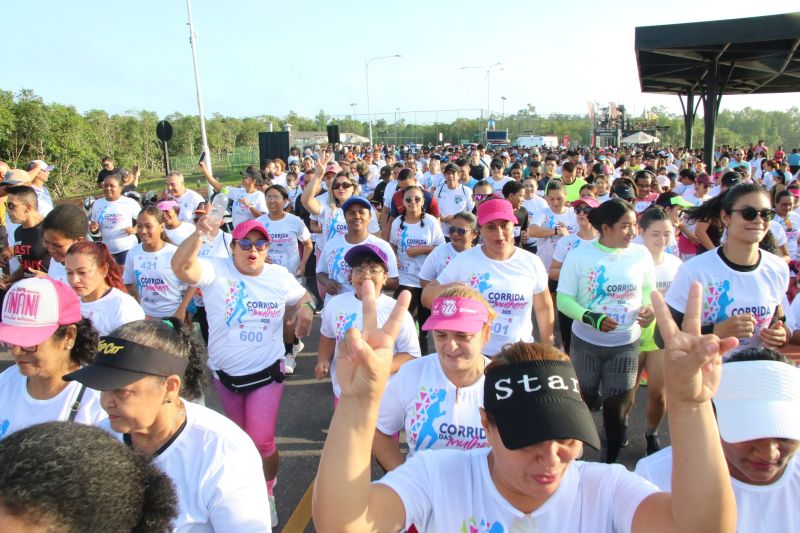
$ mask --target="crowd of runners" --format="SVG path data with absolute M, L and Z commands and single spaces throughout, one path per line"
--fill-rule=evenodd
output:
M 800 352 L 800 303 L 796 273 L 800 268 L 800 150 L 769 149 L 761 140 L 748 148 L 719 146 L 707 168 L 699 151 L 669 148 L 537 148 L 466 146 L 336 146 L 307 148 L 242 170 L 238 186 L 226 186 L 199 162 L 213 199 L 187 188 L 182 173 L 171 172 L 155 192 L 139 191 L 139 171 L 126 172 L 107 157 L 97 178 L 103 197 L 80 205 L 54 202 L 46 186 L 52 166 L 37 159 L 22 170 L 1 162 L 3 301 L 0 337 L 17 363 L 0 374 L 0 530 L 131 531 L 268 531 L 279 524 L 274 498 L 279 469 L 276 427 L 286 379 L 313 328 L 320 338 L 314 377 L 331 380 L 334 410 L 314 489 L 313 518 L 318 531 L 522 532 L 545 531 L 800 532 L 800 465 L 800 373 L 791 354 Z M 639 387 L 647 385 L 646 432 L 631 435 L 627 421 Z M 647 444 L 634 473 L 615 462 L 632 438 Z M 209 386 L 218 394 L 225 415 L 204 407 Z M 585 445 L 601 451 L 602 463 L 580 461 Z M 387 475 L 371 480 L 373 459 Z M 658 433 L 667 418 L 671 445 Z M 596 427 L 590 412 L 601 411 L 602 427 Z

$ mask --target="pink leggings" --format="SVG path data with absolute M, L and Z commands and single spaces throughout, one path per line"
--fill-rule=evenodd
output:
M 243 394 L 238 394 L 231 392 L 214 377 L 213 381 L 226 415 L 246 432 L 254 442 L 262 457 L 270 457 L 276 450 L 275 434 L 279 409 L 284 388 L 284 383 L 273 382 L 268 385 Z

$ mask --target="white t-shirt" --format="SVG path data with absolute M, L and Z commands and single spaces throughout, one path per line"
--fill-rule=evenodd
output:
M 518 341 L 533 342 L 532 323 L 533 295 L 547 291 L 548 284 L 546 271 L 540 259 L 529 252 L 516 248 L 511 258 L 501 261 L 491 259 L 484 254 L 483 247 L 479 246 L 465 251 L 453 258 L 436 280 L 442 285 L 455 282 L 464 282 L 480 292 L 498 314 L 492 325 L 490 338 L 482 353 L 491 357 L 500 351 L 504 345 Z
M 326 243 L 336 236 L 343 235 L 347 232 L 347 226 L 344 213 L 340 207 L 332 206 L 326 202 L 321 206 L 322 210 L 316 217 L 317 222 L 320 224 L 322 232 L 322 242 Z M 374 208 L 370 207 L 371 216 L 368 225 L 368 232 L 372 234 L 380 232 L 380 227 L 377 214 Z
M 654 265 L 655 271 L 655 287 L 662 295 L 666 295 L 683 261 L 679 257 L 665 253 L 663 257 L 662 263 Z
M 512 523 L 527 516 L 511 505 L 500 493 L 495 485 L 488 467 L 488 447 L 465 452 L 454 450 L 438 450 L 419 453 L 377 482 L 388 486 L 398 494 L 404 504 L 407 529 L 412 523 L 421 531 L 458 532 L 499 532 L 514 531 Z M 565 469 L 558 490 L 531 515 L 539 532 L 568 532 L 591 533 L 606 532 L 629 533 L 636 510 L 645 498 L 658 491 L 656 487 L 620 466 L 574 461 Z
M 419 287 L 419 273 L 428 254 L 411 257 L 407 256 L 407 249 L 416 246 L 435 246 L 446 243 L 438 220 L 430 214 L 424 214 L 424 226 L 419 222 L 413 224 L 405 222 L 402 229 L 400 228 L 401 222 L 401 217 L 396 218 L 392 224 L 390 232 L 390 243 L 396 247 L 398 263 L 399 281 L 401 286 L 414 287 Z
M 643 246 L 634 244 L 608 252 L 600 248 L 598 242 L 577 248 L 573 253 L 567 254 L 561 269 L 557 292 L 573 297 L 581 306 L 593 312 L 602 313 L 616 320 L 617 328 L 608 332 L 602 332 L 577 320 L 573 321 L 572 332 L 581 339 L 593 345 L 609 347 L 626 345 L 635 341 L 641 336 L 641 329 L 636 319 L 643 303 L 643 294 L 646 287 L 654 288 L 654 264 L 649 251 Z
M 178 247 L 183 241 L 194 233 L 196 229 L 192 223 L 183 221 L 176 229 L 170 229 L 165 226 L 164 230 L 171 243 Z
M 127 285 L 135 284 L 136 292 L 143 310 L 147 316 L 160 318 L 172 316 L 179 306 L 188 287 L 178 279 L 171 267 L 171 260 L 177 248 L 172 244 L 164 243 L 163 247 L 155 252 L 146 252 L 140 243 L 133 247 L 127 254 L 123 276 L 123 282 Z
M 317 262 L 316 273 L 326 273 L 328 277 L 341 285 L 341 292 L 354 291 L 349 279 L 350 268 L 344 259 L 346 252 L 351 248 L 359 244 L 373 244 L 379 247 L 386 255 L 388 259 L 388 278 L 395 278 L 399 276 L 396 256 L 389 243 L 371 234 L 361 243 L 351 244 L 347 242 L 344 235 L 340 235 L 327 242 Z M 327 294 L 325 300 L 326 305 L 333 295 Z
M 437 278 L 444 269 L 458 253 L 453 247 L 451 243 L 445 243 L 436 247 L 426 258 L 419 272 L 418 276 L 420 280 L 431 281 Z
M 27 378 L 20 373 L 18 365 L 14 364 L 0 374 L 0 440 L 14 432 L 39 423 L 54 421 L 67 421 L 72 407 L 78 396 L 81 384 L 75 381 L 69 383 L 64 390 L 52 398 L 45 400 L 39 400 L 32 397 L 27 390 Z M 100 392 L 86 387 L 74 422 L 90 425 L 95 425 L 108 416 L 100 405 Z
M 51 279 L 59 281 L 68 284 L 67 275 L 66 270 L 64 265 L 51 258 L 48 269 L 47 276 Z
M 576 216 L 572 208 L 567 208 L 563 214 L 556 214 L 548 207 L 539 212 L 538 218 L 533 221 L 533 224 L 552 231 L 558 223 L 564 224 L 570 234 L 575 233 L 579 230 Z M 549 270 L 557 242 L 563 237 L 558 235 L 553 235 L 537 239 L 537 255 L 541 260 L 546 270 Z
M 145 320 L 145 312 L 137 301 L 130 295 L 113 287 L 109 292 L 95 302 L 80 302 L 81 315 L 89 320 L 101 336 L 107 335 L 121 325 L 138 320 Z
M 502 191 L 505 184 L 511 181 L 514 181 L 514 179 L 508 176 L 503 176 L 500 180 L 496 180 L 490 176 L 487 180 L 492 186 L 493 192 L 498 194 L 502 194 Z
M 39 188 L 30 185 L 34 190 L 36 194 L 37 198 L 37 210 L 42 216 L 46 216 L 48 213 L 54 209 L 54 204 L 50 193 L 46 186 Z
M 310 241 L 310 232 L 301 219 L 295 215 L 286 213 L 280 220 L 271 220 L 268 214 L 262 216 L 257 219 L 264 224 L 270 236 L 270 243 L 268 251 L 268 256 L 272 263 L 286 268 L 293 276 L 301 261 L 298 243 Z
M 438 205 L 441 217 L 450 216 L 463 211 L 472 212 L 475 205 L 472 196 L 472 189 L 462 184 L 457 184 L 456 189 L 451 189 L 444 183 L 431 194 L 436 198 Z M 446 234 L 449 229 L 449 223 L 441 222 L 442 232 Z
M 670 239 L 665 249 L 665 253 L 674 256 L 679 257 L 680 255 L 676 238 L 674 233 L 670 238 Z M 641 234 L 637 234 L 631 242 L 637 244 L 644 245 L 644 240 Z
M 134 199 L 123 196 L 111 203 L 105 198 L 98 199 L 93 205 L 90 220 L 99 224 L 102 240 L 108 247 L 110 253 L 114 254 L 128 250 L 137 244 L 137 238 L 135 234 L 127 234 L 126 229 L 131 228 L 141 209 L 138 203 Z
M 186 425 L 162 453 L 154 457 L 154 463 L 174 482 L 178 498 L 178 515 L 171 530 L 177 533 L 191 533 L 232 531 L 257 533 L 271 530 L 268 494 L 260 456 L 252 440 L 241 428 L 224 416 L 210 409 L 192 402 L 183 401 L 186 412 Z M 105 425 L 106 429 L 122 441 L 122 436 Z
M 523 200 L 522 204 L 528 215 L 529 223 L 532 223 L 539 219 L 539 215 L 541 211 L 548 207 L 546 200 L 540 196 L 535 195 L 530 199 Z M 529 236 L 525 242 L 531 245 L 538 244 L 538 239 Z
M 176 202 L 178 203 L 180 208 L 178 218 L 182 221 L 192 223 L 193 219 L 193 214 L 199 204 L 206 200 L 200 194 L 195 191 L 190 189 L 186 189 L 185 193 L 179 197 L 173 197 Z
M 745 348 L 760 346 L 759 333 L 761 328 L 770 326 L 774 313 L 788 287 L 789 273 L 787 264 L 780 258 L 762 250 L 759 263 L 755 270 L 747 272 L 739 272 L 729 267 L 719 255 L 719 249 L 714 249 L 692 258 L 681 265 L 665 298 L 668 305 L 681 313 L 685 313 L 689 288 L 693 281 L 699 281 L 703 287 L 701 325 L 706 326 L 716 324 L 736 315 L 750 313 L 755 317 L 756 325 L 752 337 L 740 340 L 739 347 L 726 353 L 726 357 Z
M 397 179 L 393 179 L 389 181 L 384 189 L 384 197 L 383 204 L 385 208 L 391 209 L 391 202 L 394 194 L 397 190 Z
M 448 379 L 443 370 L 437 352 L 404 364 L 387 386 L 381 401 L 377 429 L 385 435 L 393 435 L 404 428 L 410 456 L 427 449 L 457 449 L 466 450 L 488 446 L 485 432 L 481 424 L 479 408 L 483 406 L 483 373 L 473 385 L 458 388 Z M 485 358 L 484 364 L 488 364 L 489 359 Z
M 320 334 L 336 341 L 336 345 L 333 358 L 330 364 L 330 372 L 334 395 L 338 398 L 342 394 L 336 375 L 336 365 L 339 343 L 344 338 L 345 332 L 353 327 L 362 329 L 362 302 L 356 297 L 355 292 L 351 291 L 334 296 L 330 300 L 329 304 L 325 305 L 321 317 Z M 407 353 L 415 357 L 420 357 L 421 351 L 414 321 L 410 314 L 406 310 L 398 336 L 394 344 L 393 353 Z M 377 324 L 380 328 L 385 323 L 394 307 L 396 300 L 381 293 L 376 302 L 377 312 Z
M 248 194 L 244 188 L 236 187 L 228 187 L 229 199 L 233 201 L 232 212 L 232 221 L 234 227 L 243 222 L 256 218 L 252 213 L 250 207 L 255 207 L 258 212 L 267 213 L 266 199 L 262 191 L 257 190 Z M 246 199 L 249 203 L 250 208 L 243 206 L 239 200 Z
M 786 236 L 786 244 L 791 259 L 796 260 L 800 259 L 800 251 L 798 248 L 798 238 L 800 238 L 800 214 L 793 211 L 788 212 L 787 220 L 777 215 L 773 221 L 780 225 Z
M 796 512 L 797 503 L 800 499 L 800 464 L 796 455 L 787 464 L 786 470 L 777 481 L 769 485 L 754 485 L 745 483 L 731 477 L 731 482 L 737 506 L 737 533 L 788 532 L 800 531 L 800 513 Z M 635 473 L 653 483 L 665 492 L 671 491 L 672 462 L 672 447 L 667 447 L 652 455 L 643 458 L 637 463 Z
M 255 277 L 240 274 L 231 259 L 206 258 L 199 260 L 202 274 L 197 286 L 202 289 L 209 324 L 208 365 L 212 370 L 222 370 L 233 376 L 242 376 L 252 374 L 269 367 L 285 355 L 282 336 L 285 307 L 297 304 L 307 292 L 286 269 L 277 265 L 265 264 L 261 273 Z
M 558 261 L 563 264 L 564 260 L 569 252 L 581 246 L 589 245 L 597 239 L 592 239 L 588 240 L 580 238 L 576 232 L 560 239 L 559 240 L 554 251 L 552 259 Z

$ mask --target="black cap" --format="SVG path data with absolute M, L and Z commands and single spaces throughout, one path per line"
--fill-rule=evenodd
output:
M 460 170 L 458 166 L 457 165 L 452 163 L 448 163 L 444 168 L 443 173 L 445 173 L 451 171 L 458 173 L 459 169 Z
M 578 379 L 570 361 L 537 360 L 527 362 L 493 366 L 486 371 L 484 386 L 484 408 L 492 417 L 505 447 L 510 450 L 516 450 L 548 440 L 561 439 L 577 439 L 596 449 L 600 450 L 600 439 L 589 409 L 581 397 Z
M 627 185 L 621 184 L 612 188 L 612 193 L 619 198 L 626 200 L 633 200 L 636 196 L 632 188 Z
M 77 381 L 95 390 L 102 391 L 119 389 L 149 376 L 158 376 L 165 377 L 173 375 L 177 375 L 183 378 L 188 362 L 186 359 L 130 341 L 113 337 L 102 337 L 99 344 L 95 361 L 89 365 L 62 377 L 64 381 Z

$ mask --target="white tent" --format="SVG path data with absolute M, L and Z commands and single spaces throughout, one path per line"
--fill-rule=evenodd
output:
M 659 138 L 650 135 L 644 132 L 640 131 L 626 137 L 621 140 L 621 143 L 626 144 L 648 144 L 658 142 Z

